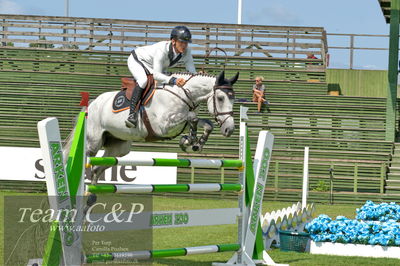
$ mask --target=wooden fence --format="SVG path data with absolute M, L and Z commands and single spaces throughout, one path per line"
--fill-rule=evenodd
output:
M 171 30 L 175 26 L 181 24 L 177 22 L 165 22 L 110 19 L 63 17 L 13 15 L 0 15 L 1 26 L 0 41 L 3 46 L 67 49 L 121 51 L 130 51 L 135 47 L 149 44 L 169 39 Z M 193 36 L 193 43 L 192 48 L 194 54 L 207 54 L 211 48 L 218 47 L 224 49 L 228 55 L 237 56 L 291 58 L 306 58 L 306 54 L 312 52 L 323 60 L 325 66 L 325 56 L 327 52 L 326 33 L 322 27 L 289 27 L 222 24 L 188 23 L 183 23 L 190 28 Z

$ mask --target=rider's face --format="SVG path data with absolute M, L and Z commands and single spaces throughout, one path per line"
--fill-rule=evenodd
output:
M 174 47 L 177 53 L 184 53 L 186 50 L 188 46 L 188 43 L 187 42 L 183 42 L 178 40 L 172 40 Z

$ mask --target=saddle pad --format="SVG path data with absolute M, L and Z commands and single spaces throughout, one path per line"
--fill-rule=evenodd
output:
M 113 107 L 112 105 L 113 110 L 112 111 L 116 113 L 119 112 L 126 110 L 128 110 L 130 107 L 130 102 L 126 97 L 126 90 L 122 90 L 118 92 L 114 98 L 113 103 Z
M 126 90 L 122 90 L 118 92 L 114 98 L 113 102 L 112 111 L 115 113 L 130 109 L 130 101 L 127 99 L 126 94 Z M 144 95 L 139 103 L 140 106 L 145 106 L 150 100 L 154 94 L 155 93 L 155 89 L 153 88 Z

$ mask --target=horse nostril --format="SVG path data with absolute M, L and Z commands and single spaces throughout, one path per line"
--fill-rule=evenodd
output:
M 228 128 L 225 129 L 225 134 L 226 136 L 230 136 L 231 135 L 233 130 L 231 130 Z

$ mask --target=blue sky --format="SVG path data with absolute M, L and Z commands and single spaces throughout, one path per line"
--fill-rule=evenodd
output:
M 243 0 L 242 24 L 293 26 L 307 26 L 324 27 L 327 33 L 370 34 L 389 34 L 389 28 L 384 19 L 377 0 L 337 0 L 333 1 L 323 0 Z M 81 17 L 112 18 L 148 20 L 194 22 L 219 23 L 237 23 L 237 0 L 204 0 L 198 1 L 166 0 L 150 0 L 144 1 L 140 0 L 69 0 L 70 6 L 69 12 L 72 17 Z M 65 12 L 65 0 L 0 0 L 0 13 L 54 16 L 63 16 Z M 356 51 L 354 64 L 355 68 L 374 69 L 387 69 L 387 52 L 379 51 Z M 349 66 L 349 52 L 331 49 L 331 67 L 342 68 Z M 369 37 L 356 39 L 355 45 L 359 47 L 389 47 L 387 38 Z M 328 46 L 349 46 L 348 38 L 329 36 Z

